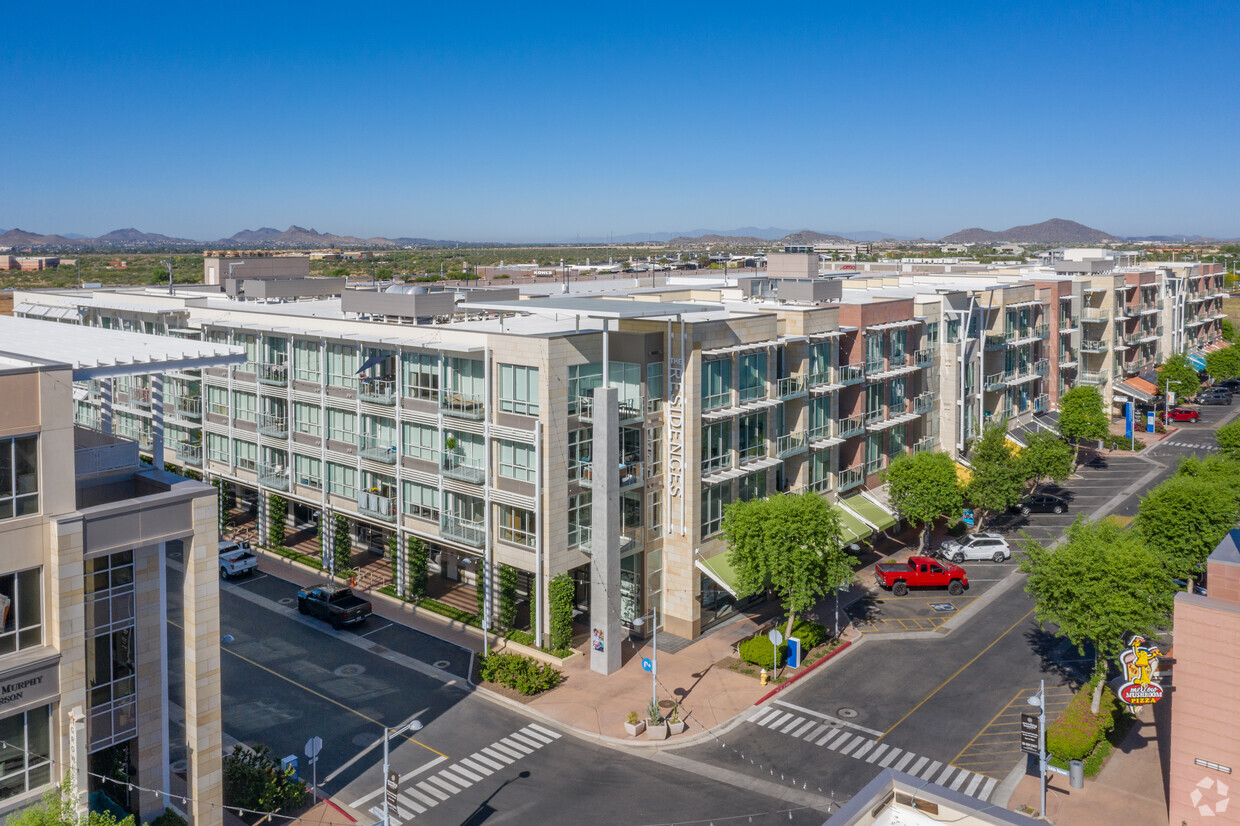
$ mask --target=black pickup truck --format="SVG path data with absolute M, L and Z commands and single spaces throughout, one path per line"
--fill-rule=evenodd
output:
M 363 622 L 372 612 L 372 605 L 368 600 L 354 595 L 348 586 L 336 584 L 327 584 L 299 590 L 297 594 L 297 606 L 300 613 L 328 621 L 334 628 L 339 629 L 346 625 Z

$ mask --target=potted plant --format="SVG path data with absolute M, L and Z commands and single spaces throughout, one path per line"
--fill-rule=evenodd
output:
M 647 718 L 646 735 L 648 739 L 663 740 L 667 738 L 669 733 L 668 726 L 661 715 L 657 704 L 653 699 L 647 710 Z
M 645 729 L 645 722 L 640 719 L 637 711 L 629 711 L 624 725 L 627 732 L 631 737 L 638 737 Z
M 679 718 L 679 708 L 677 702 L 673 707 L 667 718 L 667 724 L 670 734 L 674 735 L 683 733 L 687 727 L 687 723 Z

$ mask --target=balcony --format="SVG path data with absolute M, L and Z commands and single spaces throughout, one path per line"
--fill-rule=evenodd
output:
M 360 492 L 357 499 L 357 508 L 360 515 L 389 522 L 394 522 L 396 518 L 396 503 L 394 499 L 372 492 Z
M 441 473 L 444 477 L 473 484 L 482 484 L 485 480 L 485 468 L 482 458 L 467 457 L 463 454 L 454 452 L 445 452 L 442 457 L 441 466 Z
M 887 414 L 885 410 L 881 408 L 876 410 L 868 411 L 864 414 L 864 422 L 867 427 L 883 421 L 887 418 Z
M 1073 319 L 1060 319 L 1059 326 L 1059 334 L 1062 335 L 1070 334 L 1074 332 L 1078 329 L 1078 323 Z
M 200 396 L 176 396 L 173 401 L 173 411 L 175 416 L 185 419 L 192 419 L 196 420 L 201 419 L 202 411 L 202 401 Z
M 1095 371 L 1082 371 L 1078 373 L 1077 383 L 1079 384 L 1095 386 L 1105 384 L 1106 380 L 1106 376 L 1104 373 Z
M 617 406 L 619 424 L 632 424 L 642 421 L 644 417 L 640 400 L 635 402 L 625 399 L 619 399 Z M 577 400 L 577 414 L 580 421 L 590 423 L 594 421 L 594 396 L 579 396 Z
M 994 391 L 1002 389 L 1005 386 L 1008 374 L 1005 372 L 1000 372 L 988 375 L 984 378 L 984 386 L 986 391 Z
M 361 434 L 358 438 L 358 455 L 365 459 L 391 465 L 395 465 L 397 453 L 396 441 L 394 437 L 368 434 Z
M 807 383 L 805 375 L 794 375 L 784 378 L 780 378 L 777 383 L 778 387 L 778 394 L 781 399 L 786 400 L 803 397 L 807 394 Z
M 865 368 L 861 365 L 854 365 L 848 364 L 837 367 L 837 383 L 842 386 L 848 386 L 857 384 L 865 380 Z
M 1049 359 L 1040 359 L 1033 364 L 1033 374 L 1040 376 L 1046 376 L 1049 372 Z
M 866 476 L 869 476 L 877 474 L 883 469 L 883 457 L 879 456 L 867 461 L 865 464 L 865 472 Z
M 865 469 L 863 465 L 857 465 L 852 467 L 840 470 L 838 476 L 839 481 L 837 487 L 838 492 L 842 493 L 863 484 L 865 477 Z
M 1046 412 L 1049 408 L 1049 396 L 1046 394 L 1041 394 L 1034 399 L 1033 408 L 1034 412 L 1037 413 Z
M 864 374 L 872 374 L 885 372 L 886 368 L 886 364 L 884 359 L 880 358 L 879 359 L 867 360 L 864 365 Z
M 149 387 L 135 386 L 130 389 L 128 395 L 130 404 L 137 407 L 147 409 L 151 408 L 151 391 Z
M 1006 335 L 1000 334 L 993 334 L 985 336 L 984 348 L 988 350 L 996 350 L 1003 349 L 1006 345 L 1008 340 Z
M 1110 349 L 1105 342 L 1094 340 L 1082 340 L 1080 347 L 1081 352 L 1094 353 L 1105 353 Z
M 837 438 L 844 439 L 862 434 L 865 430 L 864 414 L 859 414 L 845 418 L 838 419 Z
M 936 394 L 932 391 L 928 391 L 921 394 L 913 399 L 913 412 L 919 415 L 930 412 L 934 409 Z
M 834 368 L 827 367 L 822 370 L 808 375 L 808 383 L 811 388 L 825 386 L 829 386 L 835 384 L 834 373 Z
M 258 417 L 257 427 L 259 434 L 278 439 L 287 439 L 288 435 L 288 417 L 281 415 L 263 414 Z
M 1098 308 L 1086 307 L 1081 310 L 1081 319 L 1084 321 L 1105 323 L 1110 317 L 1111 311 L 1106 308 Z
M 289 470 L 287 465 L 281 464 L 258 464 L 257 469 L 257 478 L 259 485 L 284 491 L 289 491 Z
M 286 387 L 288 383 L 288 374 L 287 365 L 283 363 L 274 363 L 270 364 L 257 364 L 256 377 L 258 383 L 271 386 Z
M 484 413 L 484 401 L 482 397 L 451 391 L 447 391 L 440 394 L 440 413 L 458 418 L 477 420 L 482 420 Z
M 176 460 L 187 466 L 197 467 L 201 467 L 202 463 L 202 448 L 201 444 L 183 442 L 179 442 L 174 444 L 174 451 Z
M 441 516 L 440 525 L 440 538 L 456 541 L 480 549 L 485 543 L 485 525 L 482 521 L 466 519 L 462 517 L 445 514 Z
M 808 447 L 807 431 L 798 431 L 793 433 L 779 436 L 776 443 L 776 454 L 778 458 L 785 459 L 806 452 Z
M 935 357 L 935 351 L 931 348 L 919 349 L 913 353 L 913 364 L 917 367 L 928 367 L 933 365 Z
M 397 396 L 395 380 L 363 377 L 358 379 L 357 390 L 357 396 L 360 401 L 376 404 L 387 405 L 395 405 Z
M 911 450 L 914 454 L 932 451 L 934 448 L 934 437 L 924 437 L 913 444 Z

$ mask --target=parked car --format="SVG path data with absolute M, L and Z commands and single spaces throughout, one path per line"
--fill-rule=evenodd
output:
M 965 536 L 959 540 L 953 539 L 944 540 L 940 545 L 939 554 L 942 558 L 956 562 L 990 559 L 996 562 L 1002 562 L 1011 557 L 1011 550 L 1007 541 L 1001 534 L 982 532 Z
M 256 556 L 252 553 L 250 543 L 246 541 L 236 542 L 220 541 L 218 545 L 219 569 L 221 578 L 226 579 L 245 574 L 252 574 L 258 565 Z
M 1200 391 L 1196 400 L 1199 405 L 1229 405 L 1232 403 L 1233 395 L 1227 388 L 1213 387 Z
M 1177 406 L 1170 409 L 1167 413 L 1167 418 L 1172 421 L 1179 422 L 1196 422 L 1200 419 L 1200 415 L 1198 411 L 1191 408 Z
M 1214 386 L 1223 387 L 1233 391 L 1233 393 L 1238 389 L 1240 389 L 1240 378 L 1229 378 L 1219 382 Z
M 372 605 L 368 600 L 354 595 L 348 586 L 337 584 L 324 584 L 313 588 L 298 590 L 297 595 L 297 607 L 299 612 L 330 622 L 333 628 L 339 629 L 344 626 L 365 621 L 372 614 Z
M 911 556 L 905 563 L 880 563 L 875 566 L 875 577 L 879 586 L 891 590 L 894 595 L 901 596 L 907 594 L 910 587 L 925 587 L 946 588 L 951 595 L 960 595 L 968 585 L 966 571 L 957 565 L 936 560 L 929 556 Z
M 1060 496 L 1045 492 L 1038 492 L 1024 496 L 1012 509 L 1026 516 L 1032 512 L 1062 514 L 1068 510 L 1068 501 Z

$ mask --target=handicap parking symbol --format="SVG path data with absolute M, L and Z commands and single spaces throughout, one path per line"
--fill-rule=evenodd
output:
M 948 612 L 956 610 L 954 605 L 949 602 L 943 602 L 939 603 L 930 603 L 930 608 L 937 612 Z

